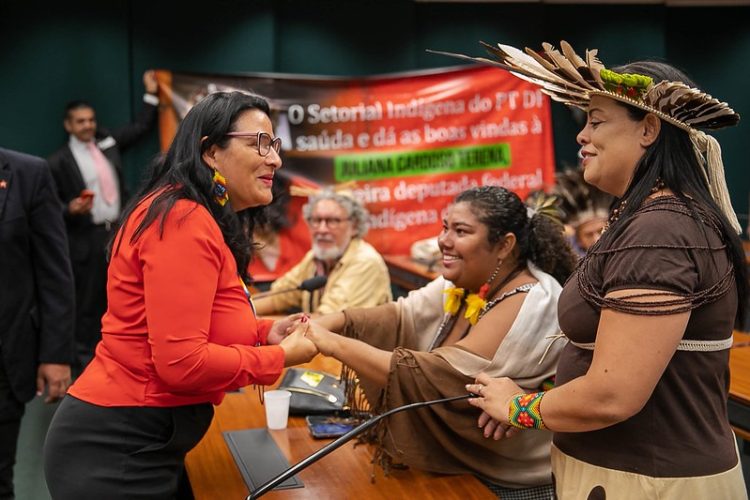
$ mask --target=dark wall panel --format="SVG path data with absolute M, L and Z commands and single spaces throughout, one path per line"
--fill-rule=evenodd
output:
M 96 108 L 100 122 L 106 124 L 118 124 L 128 120 L 130 116 L 129 28 L 127 18 L 127 5 L 126 1 L 55 3 L 30 1 L 26 2 L 3 2 L 0 6 L 0 144 L 46 157 L 67 139 L 62 127 L 62 114 L 66 102 L 75 99 L 89 100 Z
M 739 126 L 712 133 L 721 143 L 724 158 L 727 180 L 735 209 L 740 217 L 740 224 L 748 226 L 748 195 L 750 191 L 750 156 L 746 153 L 750 142 L 750 45 L 750 24 L 747 20 L 750 8 L 715 8 L 710 9 L 670 9 L 666 25 L 667 51 L 669 60 L 689 74 L 699 86 L 705 88 L 716 97 L 729 103 L 743 118 Z
M 588 47 L 599 47 L 601 59 L 610 66 L 641 58 L 665 58 L 678 64 L 715 95 L 731 103 L 747 120 L 750 115 L 750 67 L 746 63 L 750 55 L 749 7 L 717 8 L 671 8 L 655 5 L 618 6 L 467 3 L 420 3 L 407 0 L 374 1 L 320 0 L 232 0 L 168 2 L 71 0 L 63 3 L 12 0 L 0 3 L 0 144 L 45 156 L 66 140 L 60 121 L 65 101 L 82 96 L 95 104 L 101 124 L 117 125 L 128 121 L 139 107 L 142 90 L 141 75 L 146 68 L 213 73 L 272 72 L 329 75 L 368 75 L 457 65 L 458 61 L 424 52 L 428 48 L 482 55 L 478 40 L 536 47 L 543 41 L 569 40 L 579 52 Z M 750 139 L 750 125 L 716 134 L 722 142 L 732 195 L 738 212 L 746 213 L 750 176 L 745 146 Z M 555 145 L 558 163 L 574 163 L 579 117 L 563 106 L 553 105 Z M 135 184 L 141 170 L 157 149 L 156 132 L 126 155 L 129 184 Z
M 367 75 L 414 69 L 415 42 L 412 32 L 417 21 L 415 17 L 415 4 L 407 1 L 396 2 L 368 0 L 353 2 L 342 2 L 338 0 L 321 0 L 310 2 L 295 0 L 282 0 L 274 4 L 277 16 L 277 70 L 281 72 L 332 75 Z

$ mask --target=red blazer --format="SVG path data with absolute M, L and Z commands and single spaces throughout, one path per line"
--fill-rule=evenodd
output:
M 93 360 L 69 391 L 75 397 L 101 406 L 176 406 L 205 402 L 220 403 L 226 391 L 254 383 L 272 384 L 283 370 L 284 354 L 280 346 L 264 346 L 272 321 L 257 320 L 239 280 L 235 261 L 215 221 L 204 207 L 187 200 L 178 201 L 165 221 L 162 235 L 158 218 L 132 245 L 130 239 L 152 201 L 148 199 L 137 207 L 118 234 L 108 272 L 108 309 L 102 320 L 102 338 Z

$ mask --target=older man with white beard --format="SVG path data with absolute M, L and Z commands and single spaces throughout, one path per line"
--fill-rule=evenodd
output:
M 362 239 L 368 230 L 368 213 L 361 204 L 351 197 L 326 189 L 311 198 L 303 208 L 303 213 L 312 234 L 312 248 L 298 264 L 272 284 L 269 296 L 253 300 L 258 315 L 265 315 L 286 312 L 290 310 L 300 310 L 307 313 L 328 314 L 352 307 L 369 307 L 389 302 L 392 298 L 387 266 L 378 252 L 369 244 Z M 297 289 L 302 282 L 317 276 L 324 276 L 327 280 L 324 287 L 310 292 Z

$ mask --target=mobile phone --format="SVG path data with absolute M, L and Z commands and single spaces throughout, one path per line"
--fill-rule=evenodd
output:
M 94 197 L 95 194 L 93 190 L 85 189 L 80 192 L 79 197 L 86 199 L 90 199 Z
M 355 428 L 359 422 L 352 418 L 346 418 L 317 415 L 311 415 L 306 417 L 307 425 L 312 436 L 317 439 L 323 439 L 340 437 Z

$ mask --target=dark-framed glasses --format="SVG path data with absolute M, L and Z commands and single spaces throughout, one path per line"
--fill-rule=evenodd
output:
M 272 148 L 277 154 L 281 151 L 282 139 L 279 137 L 273 138 L 270 134 L 261 131 L 257 132 L 231 132 L 226 134 L 226 136 L 244 138 L 255 138 L 258 154 L 264 157 L 268 155 Z
M 345 222 L 352 218 L 325 217 L 316 217 L 314 216 L 307 219 L 308 224 L 313 228 L 321 227 L 321 224 L 325 223 L 327 227 L 331 229 L 335 229 Z

